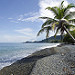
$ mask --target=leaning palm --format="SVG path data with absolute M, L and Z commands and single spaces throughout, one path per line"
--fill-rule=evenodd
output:
M 46 17 L 41 17 L 39 18 L 46 19 L 46 21 L 42 26 L 43 29 L 45 25 L 46 27 L 50 25 L 52 28 L 52 29 L 56 31 L 55 35 L 56 37 L 56 34 L 60 31 L 61 32 L 61 36 L 63 35 L 64 31 L 66 31 L 74 41 L 75 41 L 75 40 L 71 34 L 69 32 L 70 28 L 75 28 L 75 26 L 73 25 L 75 22 L 75 18 L 72 17 L 75 16 L 75 11 L 71 12 L 72 11 L 68 11 L 72 8 L 75 8 L 75 5 L 74 4 L 70 4 L 66 7 L 64 7 L 63 3 L 65 2 L 63 1 L 62 1 L 60 6 L 58 7 L 49 7 L 45 8 L 53 12 L 55 16 L 54 18 Z M 61 38 L 62 38 L 63 37 L 61 37 Z

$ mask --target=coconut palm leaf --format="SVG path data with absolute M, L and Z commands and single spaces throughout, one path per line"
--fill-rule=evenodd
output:
M 56 32 L 54 36 L 55 38 L 58 32 L 59 32 L 60 28 L 58 28 L 57 27 Z
M 63 6 L 64 0 L 63 2 L 62 0 L 60 8 L 61 7 L 62 9 Z
M 63 18 L 63 14 L 64 10 L 65 9 L 61 8 L 56 7 L 57 13 L 59 14 L 55 15 L 54 19 L 55 18 L 58 19 L 62 19 Z
M 74 30 L 75 28 L 75 26 L 71 24 L 70 24 L 66 26 L 65 26 L 69 31 L 72 30 Z
M 43 32 L 44 32 L 45 28 L 43 28 L 38 32 L 37 36 L 41 35 L 39 34 Z
M 49 32 L 51 29 L 51 27 L 49 25 L 46 30 L 46 38 L 50 37 L 49 36 Z
M 46 23 L 43 23 L 42 28 L 47 25 L 49 25 L 54 22 L 57 22 L 57 20 L 47 17 L 40 17 L 40 18 L 44 19 L 48 19 L 44 22 Z
M 47 22 L 43 23 L 42 28 L 47 25 L 47 26 L 52 24 L 54 21 L 52 20 L 47 20 L 45 21 Z
M 75 19 L 72 19 L 67 21 L 71 22 L 69 23 L 75 23 Z
M 66 15 L 69 11 L 71 8 L 75 8 L 75 5 L 71 3 L 72 4 L 70 4 L 66 7 L 64 9 L 64 15 Z
M 47 27 L 45 27 L 40 30 L 37 35 L 37 36 L 41 35 L 39 34 L 45 31 L 46 31 L 46 38 L 49 37 L 49 32 L 51 29 L 51 27 L 49 26 Z
M 51 19 L 53 18 L 45 17 L 40 17 L 38 18 L 45 19 Z
M 48 17 L 38 17 L 42 19 L 47 19 L 56 21 L 58 20 Z
M 75 12 L 70 12 L 63 18 L 68 20 L 75 16 Z
M 54 15 L 58 15 L 58 12 L 56 7 L 48 7 L 45 9 L 47 9 L 53 12 Z
M 59 22 L 55 22 L 52 24 L 52 28 L 55 32 L 56 27 L 60 26 L 59 25 Z

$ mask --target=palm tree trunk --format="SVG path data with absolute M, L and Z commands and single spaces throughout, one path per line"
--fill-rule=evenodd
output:
M 75 44 L 75 39 L 74 38 L 66 28 L 64 25 L 65 32 L 66 31 L 67 32 L 74 42 Z
M 61 30 L 61 42 L 63 42 L 63 32 Z
M 61 32 L 61 43 L 63 41 L 62 34 Z

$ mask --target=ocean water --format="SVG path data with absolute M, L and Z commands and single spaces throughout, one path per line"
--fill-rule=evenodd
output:
M 14 62 L 23 58 L 31 54 L 36 51 L 46 48 L 54 47 L 60 44 L 58 43 L 0 43 L 0 69 L 1 69 L 6 66 L 10 65 Z

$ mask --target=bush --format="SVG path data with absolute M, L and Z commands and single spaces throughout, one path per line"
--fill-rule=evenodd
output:
M 74 43 L 74 42 L 68 34 L 67 33 L 64 37 L 63 42 L 68 43 Z M 75 38 L 75 30 L 71 31 L 70 30 L 71 35 Z

